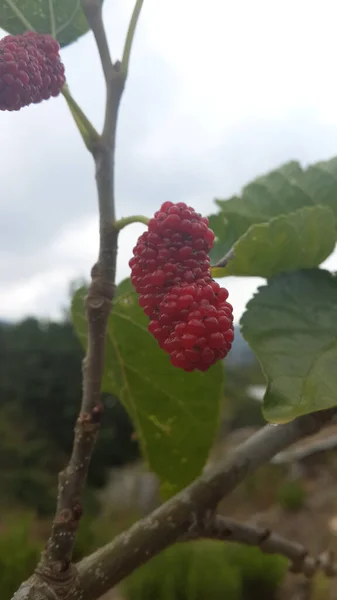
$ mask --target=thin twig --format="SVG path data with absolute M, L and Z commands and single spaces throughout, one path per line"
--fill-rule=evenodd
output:
M 81 561 L 78 566 L 80 588 L 83 594 L 83 600 L 96 600 L 141 565 L 176 541 L 188 531 L 193 523 L 207 514 L 212 514 L 220 500 L 236 488 L 245 478 L 283 449 L 301 438 L 314 434 L 330 421 L 334 413 L 333 409 L 301 417 L 287 424 L 274 426 L 268 424 L 231 453 L 224 462 L 219 463 L 208 470 L 184 490 L 107 545 Z M 91 575 L 98 569 L 101 577 L 96 578 Z
M 121 63 L 121 71 L 127 76 L 129 67 L 130 57 L 132 46 L 137 25 L 142 8 L 144 0 L 136 0 L 136 2 L 129 26 L 125 42 L 122 60 Z
M 326 438 L 316 441 L 311 444 L 307 444 L 301 448 L 296 448 L 292 450 L 287 450 L 275 456 L 271 461 L 275 464 L 286 464 L 300 462 L 304 461 L 309 458 L 313 456 L 322 455 L 328 452 L 332 452 L 336 450 L 337 446 L 337 435 L 333 435 Z
M 214 517 L 196 525 L 180 540 L 185 542 L 195 540 L 201 538 L 205 538 L 230 542 L 236 542 L 252 546 L 257 546 L 264 553 L 281 555 L 290 561 L 290 570 L 294 573 L 301 573 L 311 578 L 320 568 L 328 577 L 335 577 L 337 574 L 337 565 L 334 560 L 333 554 L 329 552 L 324 553 L 318 557 L 311 556 L 308 550 L 302 545 L 287 539 L 265 528 L 256 527 L 249 524 L 243 524 L 233 519 L 219 516 Z

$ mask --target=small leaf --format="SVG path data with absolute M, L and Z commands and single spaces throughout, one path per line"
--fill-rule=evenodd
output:
M 336 225 L 334 216 L 330 209 L 320 206 L 309 208 L 304 208 L 292 213 L 274 218 L 268 222 L 251 226 L 248 230 L 234 245 L 234 258 L 223 268 L 212 268 L 212 276 L 221 277 L 230 275 L 245 276 L 256 276 L 268 278 L 283 271 L 288 271 L 319 266 L 333 251 L 336 238 Z
M 248 303 L 246 311 L 241 319 L 242 333 L 259 360 L 268 382 L 267 389 L 264 399 L 263 412 L 267 420 L 276 423 L 287 422 L 300 415 L 336 406 L 337 372 L 337 277 L 327 271 L 318 269 L 309 270 L 279 275 L 269 280 L 268 285 L 261 287 L 253 299 Z
M 14 35 L 21 34 L 32 28 L 39 33 L 49 33 L 55 36 L 62 47 L 72 43 L 89 30 L 89 26 L 82 10 L 80 0 L 0 0 L 0 27 L 9 33 Z
M 211 226 L 216 236 L 216 241 L 211 252 L 211 259 L 214 264 L 224 256 L 236 241 L 245 234 L 250 226 L 268 221 L 280 215 L 292 213 L 302 208 L 322 205 L 330 208 L 337 219 L 337 157 L 325 162 L 320 162 L 303 170 L 298 162 L 290 162 L 271 172 L 255 180 L 243 188 L 241 197 L 234 197 L 228 200 L 217 200 L 216 204 L 221 208 L 217 215 L 211 215 Z
M 106 365 L 102 391 L 108 392 L 119 397 L 134 423 L 143 453 L 150 467 L 159 477 L 161 481 L 163 495 L 172 495 L 192 481 L 201 471 L 207 459 L 209 451 L 213 443 L 218 424 L 220 405 L 223 395 L 224 368 L 222 362 L 215 365 L 206 373 L 187 373 L 171 365 L 168 355 L 161 350 L 147 329 L 148 320 L 138 304 L 138 297 L 135 292 L 129 292 L 131 285 L 130 280 L 124 280 L 117 290 L 115 301 L 109 320 L 108 333 L 106 345 Z M 72 317 L 75 328 L 85 348 L 87 343 L 87 327 L 84 315 L 84 297 L 87 291 L 83 288 L 74 295 L 72 306 Z

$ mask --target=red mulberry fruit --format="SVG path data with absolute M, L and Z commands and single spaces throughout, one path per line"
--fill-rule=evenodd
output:
M 226 356 L 231 348 L 234 336 L 232 305 L 227 302 L 228 292 L 211 278 L 209 252 L 214 242 L 214 235 L 208 226 L 208 219 L 196 213 L 194 209 L 183 203 L 174 204 L 170 202 L 165 202 L 150 221 L 146 232 L 141 235 L 133 251 L 134 256 L 130 261 L 132 283 L 139 295 L 139 303 L 150 320 L 148 329 L 158 342 L 161 348 L 169 354 L 173 365 L 188 371 L 198 370 L 205 371 L 218 361 Z
M 59 53 L 59 43 L 50 34 L 40 34 L 33 32 L 27 32 L 22 35 L 8 35 L 0 40 L 0 110 L 16 111 L 33 103 L 39 103 L 59 94 L 65 82 L 64 66 L 61 61 Z

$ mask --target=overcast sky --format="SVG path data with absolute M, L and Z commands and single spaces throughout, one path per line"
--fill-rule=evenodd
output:
M 234 0 L 145 0 L 133 49 L 130 73 L 122 103 L 118 128 L 116 167 L 117 217 L 140 213 L 151 216 L 163 201 L 186 201 L 207 215 L 214 211 L 214 197 L 229 198 L 255 177 L 290 160 L 299 160 L 303 165 L 337 155 L 337 39 L 336 34 L 337 6 L 335 0 Z M 0 318 L 19 319 L 28 314 L 56 318 L 69 301 L 68 292 L 70 281 L 88 275 L 97 255 L 97 210 L 93 163 L 81 140 L 63 98 L 59 97 L 16 113 L 1 113 L 0 208 Z M 104 86 L 93 36 L 89 33 L 62 52 L 68 83 L 75 98 L 98 128 L 103 124 Z M 114 59 L 119 57 L 134 0 L 105 0 L 105 21 Z M 261 279 L 229 278 L 223 280 L 229 289 L 237 320 Z M 128 261 L 142 226 L 133 225 L 122 232 L 119 246 L 118 281 L 129 275 Z M 337 261 L 334 256 L 328 263 L 336 268 Z

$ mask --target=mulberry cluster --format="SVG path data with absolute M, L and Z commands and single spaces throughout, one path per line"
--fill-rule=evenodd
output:
M 0 40 L 0 110 L 16 111 L 33 103 L 39 103 L 59 94 L 65 82 L 64 66 L 61 61 L 59 53 L 60 45 L 50 34 L 40 34 L 33 32 L 27 32 L 22 35 L 8 35 Z
M 134 256 L 129 263 L 131 270 L 131 280 L 139 296 L 139 303 L 150 320 L 148 328 L 158 342 L 160 347 L 169 354 L 172 364 L 187 371 L 199 370 L 206 371 L 220 359 L 224 358 L 230 350 L 234 336 L 232 306 L 227 302 L 228 292 L 211 278 L 209 252 L 214 242 L 214 234 L 208 227 L 208 219 L 196 213 L 194 209 L 183 203 L 165 202 L 149 222 L 148 230 L 141 235 L 133 251 Z

